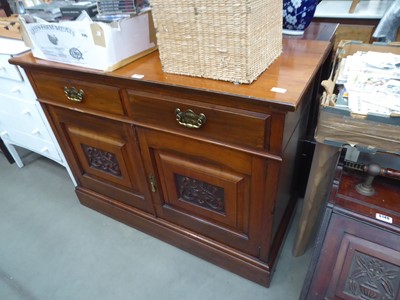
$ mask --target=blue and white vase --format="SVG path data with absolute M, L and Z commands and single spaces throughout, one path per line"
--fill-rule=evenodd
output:
M 283 0 L 283 33 L 293 35 L 303 35 L 304 31 L 310 24 L 315 12 L 319 0 Z

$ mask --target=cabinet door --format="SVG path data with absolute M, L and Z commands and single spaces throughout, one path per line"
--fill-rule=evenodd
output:
M 61 143 L 81 187 L 86 188 L 124 203 L 149 212 L 153 211 L 146 184 L 143 178 L 144 171 L 132 126 L 124 123 L 56 107 L 47 106 L 50 116 L 61 138 Z
M 266 191 L 267 171 L 270 166 L 265 159 L 259 158 L 242 152 L 203 142 L 153 130 L 140 128 L 138 132 L 143 155 L 150 182 L 153 188 L 153 195 L 157 216 L 192 231 L 200 237 L 205 237 L 258 257 L 261 242 L 269 239 L 271 230 L 272 216 L 270 208 L 273 203 L 274 191 Z M 269 210 L 268 216 L 263 214 L 263 210 Z
M 348 300 L 365 299 L 394 299 L 400 299 L 400 236 L 394 232 L 381 229 L 347 217 L 333 213 L 320 254 L 307 299 L 344 299 Z

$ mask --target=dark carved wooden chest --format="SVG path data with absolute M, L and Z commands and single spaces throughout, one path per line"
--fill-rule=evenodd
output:
M 373 185 L 375 189 L 375 196 L 364 196 L 356 192 L 355 186 L 365 179 L 365 174 L 346 168 L 339 164 L 337 168 L 334 180 L 317 239 L 314 253 L 300 299 L 344 299 L 348 300 L 363 299 L 377 299 L 381 300 L 400 299 L 400 181 L 381 177 L 375 178 Z

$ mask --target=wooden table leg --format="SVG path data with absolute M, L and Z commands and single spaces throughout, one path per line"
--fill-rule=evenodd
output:
M 308 245 L 311 236 L 315 231 L 315 225 L 319 218 L 319 213 L 326 197 L 327 197 L 337 161 L 341 148 L 330 146 L 325 144 L 317 143 L 316 146 L 312 163 L 303 204 L 302 213 L 300 219 L 293 249 L 293 255 L 298 256 L 303 255 Z

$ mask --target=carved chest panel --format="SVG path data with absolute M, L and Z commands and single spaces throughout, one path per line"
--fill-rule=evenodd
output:
M 363 181 L 364 177 L 353 171 L 339 171 L 336 175 L 336 182 L 333 186 L 329 201 L 317 240 L 315 250 L 307 278 L 304 285 L 301 299 L 343 299 L 354 300 L 359 299 L 374 300 L 400 300 L 400 231 L 398 220 L 400 213 L 400 204 L 399 200 L 400 190 L 399 181 L 380 178 L 376 178 L 373 185 L 376 193 L 372 196 L 359 195 L 355 189 L 356 184 Z

